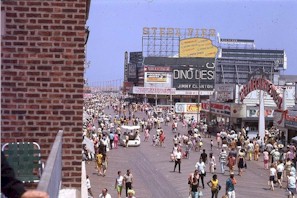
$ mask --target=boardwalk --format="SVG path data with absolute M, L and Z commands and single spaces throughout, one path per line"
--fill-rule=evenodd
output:
M 194 167 L 200 155 L 200 152 L 190 152 L 190 159 L 183 159 L 181 166 L 181 173 L 173 172 L 174 163 L 169 160 L 170 153 L 172 149 L 172 139 L 174 135 L 171 131 L 169 126 L 162 126 L 166 133 L 165 148 L 156 147 L 152 146 L 151 141 L 147 142 L 142 142 L 140 147 L 128 148 L 119 147 L 119 149 L 114 149 L 108 152 L 109 164 L 106 177 L 98 176 L 95 169 L 95 163 L 93 162 L 87 165 L 87 173 L 90 177 L 94 197 L 98 197 L 102 188 L 107 187 L 113 198 L 118 197 L 115 188 L 114 190 L 115 179 L 117 175 L 117 171 L 121 170 L 123 174 L 130 169 L 134 177 L 134 187 L 137 198 L 184 198 L 188 197 L 188 188 L 187 179 L 189 174 L 194 171 Z M 277 188 L 273 191 L 268 190 L 267 182 L 268 180 L 268 171 L 263 170 L 263 163 L 261 159 L 259 162 L 248 162 L 248 167 L 243 176 L 236 176 L 237 182 L 236 189 L 237 197 L 248 198 L 252 197 L 259 198 L 273 197 L 277 198 L 281 197 L 285 197 L 285 190 Z M 223 189 L 218 193 L 220 198 L 225 192 L 225 182 L 228 177 L 228 172 L 223 175 L 218 172 L 218 178 Z M 210 138 L 204 138 L 204 146 L 207 152 L 210 153 Z M 204 197 L 211 197 L 210 188 L 205 185 L 203 191 Z M 214 147 L 213 152 L 216 158 L 218 165 L 218 149 Z M 180 124 L 178 132 L 186 133 L 186 128 L 182 128 Z M 211 174 L 207 172 L 205 183 L 211 179 Z M 143 117 L 143 114 L 138 113 L 137 116 Z M 125 192 L 124 190 L 121 197 L 125 197 Z M 112 113 L 110 110 L 106 112 Z M 155 133 L 154 129 L 151 133 Z

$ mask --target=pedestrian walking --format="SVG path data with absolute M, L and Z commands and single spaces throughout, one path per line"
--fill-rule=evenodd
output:
M 205 149 L 203 149 L 203 151 L 200 156 L 200 160 L 201 158 L 202 160 L 206 165 L 207 161 L 207 155 Z
M 181 170 L 180 166 L 181 168 L 181 161 L 182 155 L 180 147 L 175 154 L 175 163 L 173 172 L 175 172 L 175 170 L 178 164 L 178 168 L 180 174 L 181 173 L 180 168 Z
M 264 169 L 268 170 L 269 168 L 268 169 L 269 163 L 269 151 L 268 153 L 267 149 L 264 149 L 263 155 Z
M 129 189 L 128 192 L 128 197 L 126 198 L 136 198 L 135 195 L 135 191 L 131 189 Z
M 111 198 L 111 196 L 108 192 L 108 189 L 107 188 L 103 188 L 101 194 L 100 193 L 99 198 Z
M 222 149 L 219 155 L 220 166 L 221 168 L 221 173 L 224 174 L 225 172 L 225 168 L 227 157 L 227 152 L 223 149 Z
M 113 149 L 114 145 L 113 146 L 114 142 L 114 135 L 112 131 L 111 131 L 109 135 L 109 137 L 110 149 Z
M 211 198 L 218 198 L 218 194 L 220 189 L 221 189 L 221 187 L 219 183 L 219 179 L 218 181 L 217 176 L 215 173 L 212 177 L 212 178 L 207 184 L 211 189 L 211 196 L 212 194 Z
M 86 177 L 86 183 L 88 191 L 89 194 L 93 197 L 94 197 L 91 189 L 91 185 L 90 180 L 88 174 Z
M 285 169 L 284 165 L 282 160 L 279 160 L 278 164 L 276 170 L 277 168 L 277 180 L 280 188 L 282 188 L 283 174 L 283 173 Z
M 191 173 L 188 178 L 189 190 L 189 197 L 192 197 L 192 192 L 193 188 L 192 190 L 192 185 L 194 182 L 194 178 L 196 179 L 195 182 L 196 180 L 198 185 L 199 175 L 199 173 L 197 169 L 195 169 L 194 173 Z
M 235 198 L 235 186 L 237 183 L 237 182 L 234 177 L 234 173 L 231 173 L 229 178 L 226 181 L 226 194 L 228 197 L 229 198 Z
M 121 174 L 121 171 L 118 171 L 118 175 L 115 181 L 115 189 L 117 190 L 118 198 L 120 198 L 122 193 L 123 184 L 124 182 L 124 178 Z
M 288 198 L 295 198 L 296 190 L 296 178 L 294 177 L 294 173 L 292 172 L 290 172 L 290 174 L 287 178 L 287 186 L 289 193 L 289 194 Z
M 103 155 L 100 150 L 99 152 L 96 156 L 96 163 L 97 167 L 98 175 L 102 175 L 102 161 Z
M 106 173 L 107 170 L 108 164 L 107 156 L 105 153 L 102 158 L 102 174 L 104 178 Z
M 191 193 L 191 198 L 200 198 L 199 193 L 200 195 L 198 188 L 199 190 L 199 183 L 196 177 L 194 177 L 191 184 L 190 183 Z
M 245 155 L 244 149 L 240 149 L 239 153 L 238 154 L 238 164 L 237 162 L 238 166 L 238 175 L 241 176 L 242 176 L 243 172 L 243 168 L 246 166 Z
M 212 173 L 213 174 L 216 169 L 216 163 L 215 156 L 213 156 L 213 153 L 210 153 L 209 156 L 209 169 L 210 173 Z
M 128 190 L 133 188 L 132 186 L 133 180 L 133 176 L 129 169 L 128 169 L 125 175 L 124 176 L 124 180 L 126 191 L 126 197 L 128 197 Z
M 205 167 L 206 167 L 204 162 L 203 161 L 201 157 L 198 162 L 197 162 L 195 166 L 196 170 L 198 170 L 199 174 L 199 178 L 200 178 L 198 181 L 198 186 L 199 184 L 199 180 L 201 180 L 202 186 L 204 190 L 204 178 L 206 175 Z
M 270 187 L 270 190 L 274 191 L 274 184 L 276 173 L 277 172 L 274 166 L 274 164 L 272 164 L 269 171 L 269 182 L 268 183 Z
M 252 141 L 249 141 L 251 142 L 247 145 L 248 159 L 250 162 L 252 159 L 252 155 L 254 151 L 254 145 Z

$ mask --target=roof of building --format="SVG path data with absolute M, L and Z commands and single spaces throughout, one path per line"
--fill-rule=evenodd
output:
M 296 82 L 297 82 L 297 75 L 280 75 L 279 78 L 279 80 L 293 83 Z

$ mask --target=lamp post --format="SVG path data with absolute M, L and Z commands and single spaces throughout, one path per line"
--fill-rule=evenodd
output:
M 201 99 L 200 94 L 200 80 L 201 76 L 200 73 L 200 69 L 198 69 L 199 78 L 198 81 L 198 88 L 197 103 L 198 103 L 197 108 L 198 106 L 197 111 L 197 124 L 201 123 L 200 122 L 200 103 Z
M 201 76 L 200 73 L 200 69 L 194 70 L 194 68 L 189 68 L 189 70 L 194 72 L 198 71 L 198 78 L 199 76 L 198 81 L 198 85 L 197 92 L 198 90 L 197 97 L 197 127 L 200 122 L 200 99 L 201 101 L 200 94 L 200 80 Z

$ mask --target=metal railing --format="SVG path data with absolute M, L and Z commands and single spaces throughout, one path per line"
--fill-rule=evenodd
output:
M 85 161 L 82 161 L 82 169 L 81 173 L 82 171 L 81 178 L 81 198 L 87 198 L 88 196 L 88 191 L 86 183 L 86 170 Z
M 48 158 L 46 162 L 46 165 L 37 188 L 38 190 L 48 192 L 49 196 L 55 198 L 59 196 L 59 191 L 61 187 L 62 169 L 62 148 L 63 130 L 59 130 L 56 136 L 55 140 Z

